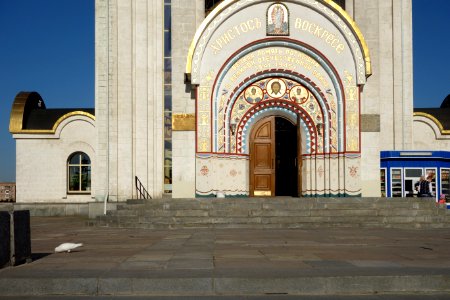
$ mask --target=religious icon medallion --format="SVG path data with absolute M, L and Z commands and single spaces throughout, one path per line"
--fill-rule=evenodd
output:
M 266 31 L 268 36 L 289 36 L 289 12 L 287 8 L 284 4 L 278 2 L 270 5 L 267 10 L 266 17 Z

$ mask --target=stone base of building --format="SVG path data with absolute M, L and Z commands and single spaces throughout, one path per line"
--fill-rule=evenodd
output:
M 94 218 L 103 214 L 105 210 L 105 204 L 101 202 L 91 202 L 87 203 L 16 203 L 0 204 L 0 211 L 5 210 L 15 210 L 13 211 L 22 210 L 30 210 L 30 216 L 40 216 L 44 217 L 51 216 L 80 216 L 85 217 Z M 117 206 L 117 203 L 107 203 L 106 210 L 115 210 Z

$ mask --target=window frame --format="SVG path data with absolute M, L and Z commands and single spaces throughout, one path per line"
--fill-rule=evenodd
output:
M 392 167 L 394 168 L 390 168 L 390 193 L 391 191 L 390 197 L 404 197 L 403 188 L 404 184 L 403 180 L 403 168 L 397 167 Z M 394 192 L 393 175 L 394 171 L 396 171 L 399 170 L 400 172 L 400 196 L 394 196 Z M 398 191 L 395 192 L 398 193 Z
M 450 168 L 448 167 L 440 167 L 439 174 L 440 174 L 439 187 L 440 187 L 439 192 L 438 199 L 440 198 L 440 194 L 442 194 L 446 195 L 446 200 L 449 196 L 450 198 Z M 447 171 L 448 172 L 447 176 L 449 176 L 447 180 L 448 182 L 448 193 L 446 194 L 443 193 L 443 183 L 442 176 L 443 171 Z
M 80 151 L 76 151 L 71 154 L 67 159 L 66 168 L 66 176 L 67 174 L 66 186 L 67 194 L 72 195 L 77 194 L 90 195 L 92 188 L 92 162 L 89 155 L 84 152 Z M 71 177 L 70 170 L 71 167 L 78 167 L 79 171 L 78 190 L 70 190 L 70 181 Z M 82 191 L 82 185 L 83 167 L 88 167 L 89 173 L 88 189 Z M 82 164 L 82 156 L 85 155 L 89 160 L 89 164 Z M 79 158 L 77 164 L 73 164 L 70 162 L 77 154 Z
M 434 176 L 432 183 L 433 192 L 435 193 L 435 199 L 437 203 L 439 199 L 437 190 L 438 184 L 438 168 L 436 167 L 424 167 L 424 172 L 425 180 L 429 174 L 430 173 L 427 171 L 432 171 Z
M 381 197 L 387 197 L 388 197 L 388 185 L 387 178 L 388 176 L 387 172 L 387 168 L 385 167 L 381 167 L 380 169 L 380 187 Z M 383 183 L 384 185 L 384 196 L 383 195 Z M 384 181 L 384 182 L 381 181 L 382 179 L 383 176 Z M 384 176 L 382 173 L 382 171 L 384 171 Z
M 405 182 L 407 180 L 417 180 L 417 177 L 415 177 L 407 176 L 406 174 L 408 170 L 421 170 L 421 174 L 418 178 L 420 179 L 420 176 L 424 176 L 425 172 L 424 174 L 425 171 L 423 167 L 405 167 L 403 168 L 403 172 L 402 181 L 403 181 L 402 185 L 403 197 L 407 197 L 406 193 L 408 192 L 405 188 L 406 185 Z M 415 182 L 413 181 L 412 183 L 413 191 L 413 195 L 417 197 L 418 193 L 414 190 L 414 186 Z

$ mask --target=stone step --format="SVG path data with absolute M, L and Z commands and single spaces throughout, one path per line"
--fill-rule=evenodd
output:
M 116 211 L 109 211 L 106 216 L 98 217 L 96 226 L 148 228 L 293 228 L 337 227 L 412 228 L 450 228 L 450 213 L 444 207 L 437 207 L 434 199 L 412 198 L 304 198 L 276 197 L 274 198 L 232 198 L 168 199 L 130 200 L 125 204 L 118 205 Z
M 142 217 L 201 217 L 251 217 L 328 217 L 350 216 L 363 217 L 389 217 L 394 216 L 398 217 L 431 216 L 443 216 L 448 215 L 442 210 L 433 208 L 431 209 L 420 209 L 415 210 L 411 209 L 377 209 L 369 210 L 365 209 L 343 210 L 318 210 L 320 209 L 312 210 L 144 210 L 123 210 L 108 212 L 108 216 L 129 217 L 137 218 Z
M 170 203 L 154 203 L 134 205 L 118 205 L 117 210 L 129 210 L 150 211 L 157 210 L 161 211 L 176 210 L 210 210 L 219 211 L 232 210 L 236 211 L 247 210 L 247 211 L 254 210 L 321 210 L 326 209 L 333 210 L 376 209 L 390 209 L 394 208 L 399 209 L 428 209 L 436 207 L 434 203 L 427 202 L 391 203 L 368 202 L 355 204 L 347 203 L 316 203 L 312 202 L 280 203 L 249 203 L 241 202 L 232 204 L 211 202 L 213 203 L 197 202 L 172 202 Z
M 216 218 L 210 219 L 180 218 L 166 219 L 162 218 L 154 220 L 140 221 L 133 219 L 118 219 L 106 220 L 97 223 L 97 226 L 131 228 L 173 229 L 178 228 L 250 228 L 254 229 L 263 228 L 331 228 L 335 227 L 374 228 L 402 228 L 406 229 L 423 228 L 450 228 L 450 222 L 439 219 L 435 219 L 426 217 L 408 218 L 385 218 L 381 220 L 375 219 L 352 219 L 348 218 L 307 218 L 303 219 L 271 218 L 265 218 L 261 219 L 257 218 L 246 219 L 240 218 Z
M 340 223 L 316 223 L 295 223 L 257 224 L 259 225 L 251 224 L 219 223 L 220 224 L 191 224 L 187 223 L 183 224 L 164 224 L 142 223 L 129 223 L 111 224 L 111 223 L 100 225 L 102 224 L 96 224 L 96 226 L 116 228 L 127 228 L 150 229 L 162 230 L 171 229 L 200 229 L 204 228 L 227 229 L 304 229 L 327 228 L 363 228 L 380 229 L 385 228 L 408 229 L 431 229 L 450 228 L 450 224 L 417 223 L 391 223 L 385 224 L 377 222 L 369 223 L 356 223 L 354 224 L 346 222 Z

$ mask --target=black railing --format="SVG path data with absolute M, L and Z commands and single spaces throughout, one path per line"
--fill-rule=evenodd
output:
M 152 199 L 152 198 L 145 188 L 141 182 L 138 178 L 139 177 L 135 176 L 135 181 L 136 189 L 138 193 L 138 199 Z

